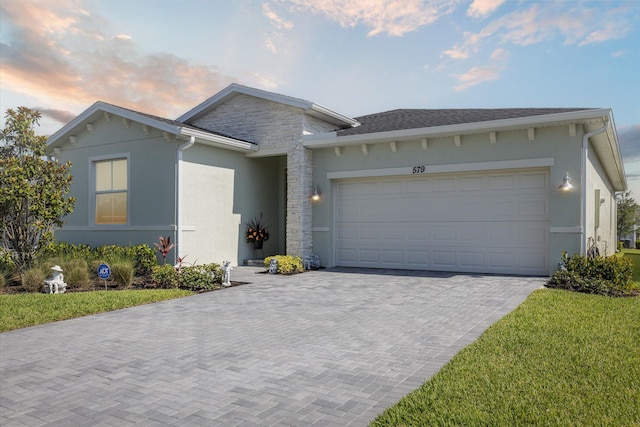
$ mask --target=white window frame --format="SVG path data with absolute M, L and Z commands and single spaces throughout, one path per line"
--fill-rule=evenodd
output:
M 117 153 L 115 154 L 89 157 L 89 185 L 88 189 L 89 195 L 88 199 L 89 201 L 89 224 L 96 227 L 112 228 L 126 226 L 130 224 L 131 206 L 131 170 L 130 153 Z M 97 193 L 96 188 L 96 164 L 100 162 L 111 161 L 115 161 L 116 160 L 127 160 L 127 183 L 126 198 L 127 202 L 126 217 L 126 223 L 108 224 L 96 224 L 96 197 Z

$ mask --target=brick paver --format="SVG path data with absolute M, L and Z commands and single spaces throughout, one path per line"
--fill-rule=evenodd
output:
M 0 337 L 0 426 L 127 426 L 132 425 L 223 426 L 271 425 L 286 426 L 364 426 L 390 405 L 432 376 L 458 351 L 475 340 L 488 326 L 508 313 L 545 282 L 543 278 L 532 278 L 352 269 L 328 269 L 292 276 L 256 274 L 259 269 L 241 266 L 232 271 L 232 280 L 252 283 L 185 298 L 3 333 Z

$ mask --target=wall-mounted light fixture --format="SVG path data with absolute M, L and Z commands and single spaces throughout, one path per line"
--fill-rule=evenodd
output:
M 565 175 L 565 176 L 562 183 L 558 188 L 564 191 L 569 191 L 573 189 L 573 185 L 571 183 L 572 181 L 568 173 L 568 171 Z
M 315 201 L 319 201 L 320 199 L 321 193 L 320 189 L 316 187 L 315 189 L 314 187 L 313 193 L 311 197 L 312 200 Z

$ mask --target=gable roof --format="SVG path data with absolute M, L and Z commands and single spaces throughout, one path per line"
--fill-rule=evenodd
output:
M 235 96 L 242 94 L 293 107 L 302 109 L 306 114 L 336 125 L 342 127 L 348 127 L 357 126 L 359 123 L 354 119 L 341 114 L 313 102 L 299 98 L 292 97 L 233 83 L 213 96 L 204 101 L 176 119 L 180 122 L 189 123 L 206 114 Z
M 104 102 L 98 101 L 47 139 L 47 151 L 50 152 L 54 148 L 62 146 L 73 136 L 83 131 L 89 125 L 103 117 L 115 116 L 159 130 L 175 136 L 195 137 L 197 142 L 243 151 L 257 151 L 257 145 L 247 141 L 243 141 L 223 134 L 207 130 L 177 121 L 129 109 Z
M 448 126 L 491 121 L 529 117 L 553 114 L 590 110 L 586 108 L 504 108 L 500 109 L 399 109 L 357 117 L 360 126 L 337 131 L 337 136 L 357 135 L 400 130 Z

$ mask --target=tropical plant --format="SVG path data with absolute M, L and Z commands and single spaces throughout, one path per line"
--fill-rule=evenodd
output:
M 63 225 L 62 218 L 73 211 L 75 199 L 66 196 L 69 192 L 71 184 L 70 163 L 61 164 L 57 161 L 48 160 L 44 157 L 46 146 L 46 137 L 36 135 L 34 129 L 41 117 L 40 112 L 19 106 L 17 110 L 8 109 L 6 113 L 6 127 L 0 131 L 0 246 L 11 258 L 18 270 L 24 270 L 31 267 L 39 251 L 53 236 L 54 229 Z
M 170 236 L 164 237 L 160 236 L 159 239 L 159 243 L 154 243 L 154 245 L 161 254 L 163 258 L 163 263 L 166 264 L 166 259 L 167 255 L 170 251 L 172 249 L 177 246 L 175 244 L 170 242 Z
M 266 241 L 270 238 L 270 234 L 266 223 L 263 218 L 262 213 L 261 213 L 259 218 L 255 218 L 249 221 L 247 224 L 248 227 L 246 235 L 246 241 L 249 243 L 262 241 Z

